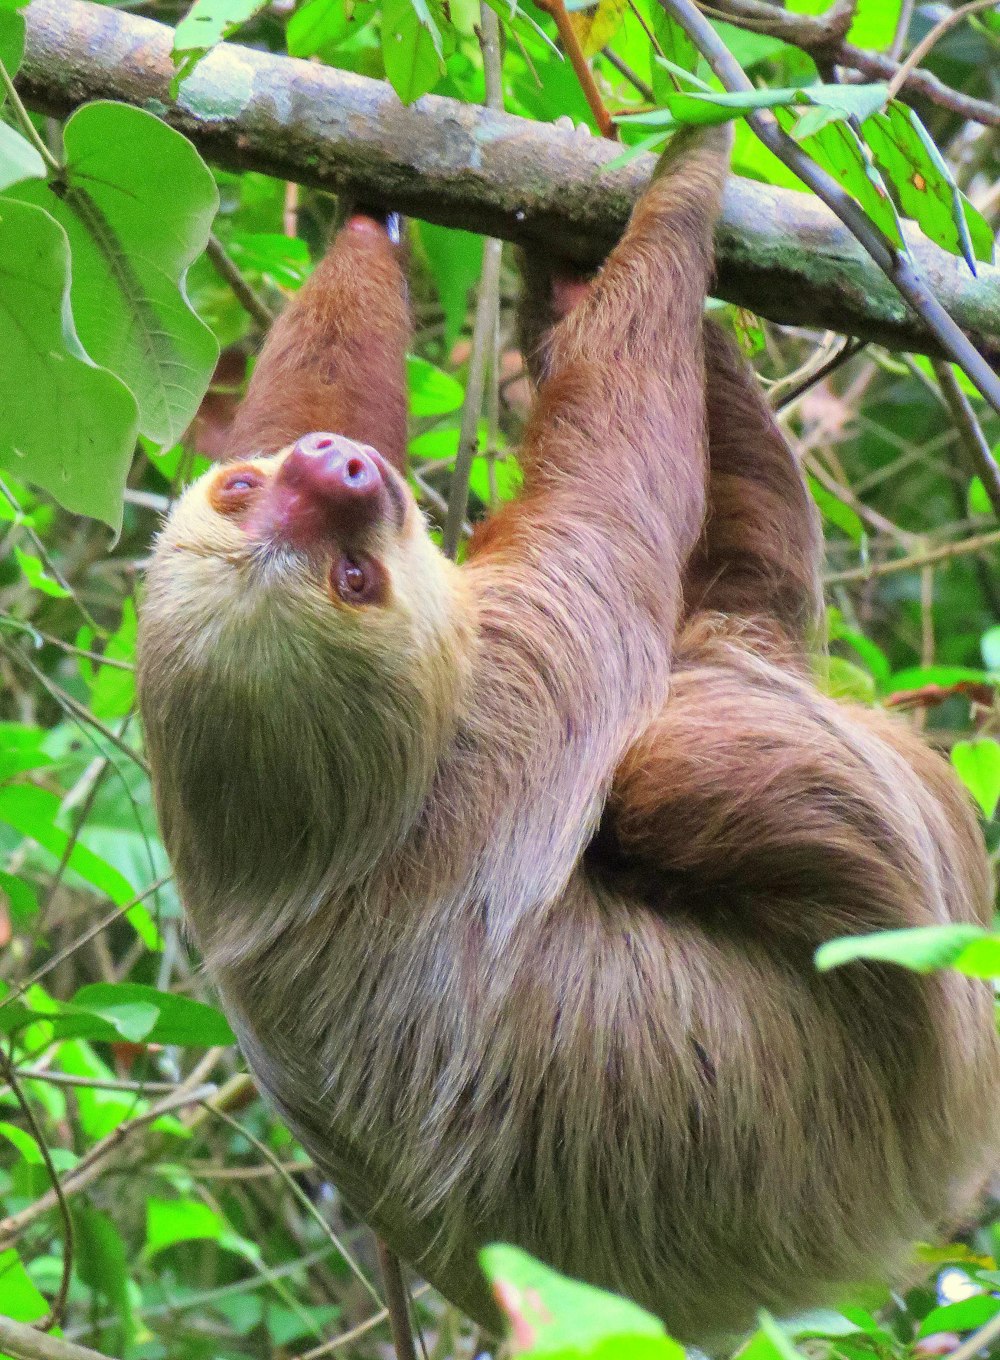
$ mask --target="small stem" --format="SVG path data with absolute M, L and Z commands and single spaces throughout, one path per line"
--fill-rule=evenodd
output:
M 561 41 L 579 82 L 582 91 L 602 136 L 610 140 L 616 140 L 618 135 L 616 128 L 598 90 L 591 68 L 583 52 L 563 0 L 538 0 L 539 7 L 553 18 Z
M 61 177 L 64 167 L 53 154 L 35 127 L 27 110 L 20 97 L 4 63 L 0 60 L 0 80 L 24 134 L 38 152 L 50 173 Z
M 647 84 L 630 66 L 609 47 L 605 47 L 601 53 L 609 63 L 623 78 L 627 80 L 647 103 L 654 103 L 654 92 L 651 85 Z
M 956 557 L 986 550 L 1000 543 L 1000 530 L 941 545 L 907 557 L 858 567 L 828 574 L 824 578 L 826 584 L 831 584 L 852 581 L 866 581 L 871 578 L 894 574 L 899 572 L 917 569 Z
M 886 99 L 887 103 L 895 97 L 910 75 L 920 64 L 936 44 L 947 32 L 965 19 L 978 13 L 995 7 L 998 0 L 970 0 L 970 2 L 953 11 L 940 20 L 924 37 L 901 64 L 899 69 L 889 83 Z
M 1000 468 L 973 410 L 971 403 L 959 384 L 949 365 L 941 360 L 931 360 L 941 393 L 947 404 L 960 437 L 962 445 L 983 485 L 995 516 L 1000 520 Z
M 399 1258 L 381 1238 L 377 1238 L 377 1248 L 386 1294 L 386 1302 L 397 1360 L 417 1360 L 410 1318 L 408 1296 Z
M 243 308 L 257 323 L 262 329 L 267 330 L 275 321 L 275 314 L 257 295 L 244 278 L 240 270 L 229 257 L 218 237 L 213 233 L 209 238 L 206 248 L 206 254 L 218 274 L 229 287 Z

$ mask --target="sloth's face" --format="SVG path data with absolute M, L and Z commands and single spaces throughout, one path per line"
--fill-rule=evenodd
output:
M 448 636 L 457 625 L 459 575 L 431 541 L 423 518 L 403 477 L 373 449 L 332 433 L 311 433 L 275 455 L 233 463 L 211 470 L 190 487 L 169 518 L 158 539 L 147 582 L 146 621 L 170 629 L 179 645 L 201 653 L 219 646 L 237 667 L 264 664 L 278 673 L 284 669 L 282 654 L 308 644 L 331 661 L 328 675 L 340 669 L 329 654 L 357 662 L 391 656 L 399 669 L 421 668 L 429 650 L 448 649 Z
M 433 544 L 406 482 L 375 450 L 331 434 L 313 433 L 277 454 L 214 468 L 187 490 L 158 537 L 147 577 L 140 619 L 139 694 L 167 839 L 188 883 L 219 877 L 242 878 L 264 870 L 245 848 L 232 864 L 225 858 L 230 842 L 279 845 L 295 856 L 311 835 L 319 864 L 362 843 L 349 827 L 364 827 L 364 849 L 369 858 L 412 820 L 455 722 L 470 652 L 470 621 L 461 574 Z

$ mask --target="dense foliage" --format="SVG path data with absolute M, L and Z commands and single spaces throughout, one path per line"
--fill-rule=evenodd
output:
M 376 1353 L 388 1336 L 372 1242 L 259 1099 L 187 945 L 151 801 L 132 675 L 142 565 L 161 514 L 217 449 L 267 320 L 308 275 L 335 218 L 332 198 L 256 174 L 215 171 L 153 111 L 107 102 L 84 103 L 64 124 L 26 112 L 11 85 L 26 44 L 20 0 L 0 0 L 0 59 L 7 97 L 0 119 L 0 912 L 0 1314 L 25 1323 L 55 1318 L 64 1337 L 131 1359 Z M 994 859 L 1000 844 L 1000 535 L 988 478 L 1000 420 L 958 369 L 813 332 L 782 330 L 725 307 L 796 439 L 827 531 L 830 655 L 819 664 L 834 692 L 908 710 L 950 757 L 980 806 Z M 692 44 L 654 0 L 604 0 L 572 9 L 571 24 L 627 148 L 656 148 L 678 122 L 737 118 L 736 173 L 800 190 L 802 186 L 741 121 L 747 109 L 771 106 L 801 145 L 845 186 L 892 242 L 905 216 L 973 271 L 993 255 L 998 127 L 948 97 L 904 103 L 886 84 L 838 82 L 829 50 L 715 19 L 715 26 L 759 92 L 723 97 Z M 504 256 L 498 289 L 473 292 L 483 270 L 483 239 L 416 221 L 411 229 L 415 331 L 410 367 L 413 482 L 433 523 L 444 524 L 462 425 L 474 438 L 470 515 L 517 492 L 517 442 L 529 395 L 513 337 L 514 261 Z M 119 6 L 174 25 L 175 93 L 224 38 L 386 79 L 405 102 L 430 91 L 481 103 L 485 87 L 478 0 L 122 0 Z M 945 1248 L 921 1248 L 909 1292 L 862 1291 L 839 1308 L 782 1326 L 766 1316 L 748 1348 L 754 1360 L 788 1355 L 794 1340 L 853 1359 L 934 1351 L 1000 1313 L 1000 1223 L 987 1212 Z M 487 1255 L 518 1349 L 540 1353 L 676 1354 L 660 1327 L 631 1306 L 559 1280 L 512 1251 Z M 491 0 L 503 26 L 503 95 L 508 112 L 597 125 L 572 66 L 557 49 L 551 15 L 526 0 Z M 832 943 L 817 964 L 841 967 L 862 954 L 921 969 L 956 966 L 981 977 L 1000 975 L 1000 936 L 966 926 Z M 987 103 L 1000 96 L 1000 12 L 983 8 L 932 44 L 922 63 L 951 91 Z M 942 5 L 860 0 L 845 40 L 857 49 L 906 55 L 948 12 Z M 422 1289 L 414 1307 L 433 1360 L 476 1355 L 480 1341 L 456 1312 Z M 486 393 L 465 384 L 475 332 L 486 340 Z M 827 0 L 790 0 L 789 14 L 823 19 Z

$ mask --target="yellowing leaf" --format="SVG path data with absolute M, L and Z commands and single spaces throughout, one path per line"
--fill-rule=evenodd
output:
M 597 6 L 569 13 L 570 22 L 585 55 L 589 57 L 602 50 L 616 34 L 623 20 L 627 7 L 627 0 L 600 0 Z

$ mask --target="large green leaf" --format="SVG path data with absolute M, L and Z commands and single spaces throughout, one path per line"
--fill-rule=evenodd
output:
M 66 856 L 66 864 L 85 881 L 119 905 L 126 903 L 135 895 L 131 884 L 113 868 L 79 842 L 71 846 L 70 838 L 57 821 L 61 808 L 61 801 L 54 793 L 31 784 L 8 784 L 0 789 L 0 822 L 13 828 L 22 836 L 32 840 L 58 859 Z
M 69 510 L 101 519 L 117 531 L 121 523 L 123 487 L 135 442 L 137 418 L 136 403 L 121 380 L 89 359 L 80 342 L 69 307 L 70 257 L 66 234 L 50 215 L 38 207 L 0 198 L 0 386 L 4 392 L 0 463 L 17 475 L 44 489 Z
M 480 1252 L 480 1262 L 511 1328 L 510 1344 L 515 1353 L 552 1360 L 558 1357 L 598 1360 L 683 1360 L 684 1349 L 668 1336 L 661 1322 L 631 1301 L 562 1276 L 516 1247 L 495 1244 Z
M 382 9 L 382 52 L 386 76 L 403 103 L 410 104 L 435 86 L 443 73 L 443 43 L 441 31 L 434 16 L 422 0 L 387 0 Z
M 993 254 L 993 239 L 988 224 L 963 198 L 949 169 L 914 110 L 894 100 L 885 112 L 875 112 L 863 122 L 862 134 L 883 174 L 895 190 L 901 210 L 906 216 L 916 221 L 926 235 L 951 253 L 963 256 L 974 273 L 976 259 L 991 262 Z
M 121 104 L 99 102 L 82 107 L 67 122 L 64 135 L 67 162 L 64 183 L 29 182 L 10 192 L 49 211 L 66 230 L 72 253 L 71 307 L 80 338 L 90 356 L 128 384 L 139 405 L 139 431 L 162 445 L 174 443 L 193 418 L 208 385 L 219 353 L 213 334 L 193 312 L 184 289 L 187 268 L 204 248 L 219 200 L 213 176 L 189 141 L 150 113 Z

